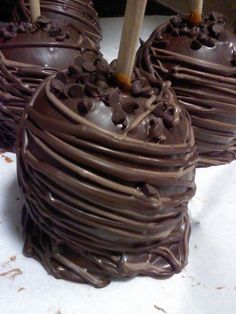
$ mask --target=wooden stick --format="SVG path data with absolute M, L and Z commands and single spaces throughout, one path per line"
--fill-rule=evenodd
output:
M 30 4 L 30 9 L 32 22 L 35 22 L 40 15 L 41 15 L 40 6 L 40 0 L 29 0 Z
M 201 23 L 202 21 L 202 16 L 203 4 L 203 0 L 192 0 L 192 9 L 190 15 L 190 22 L 195 25 L 197 25 Z
M 128 0 L 127 2 L 125 15 L 120 46 L 116 73 L 116 77 L 119 84 L 125 88 L 129 88 L 131 84 L 131 79 L 133 71 L 134 66 L 137 47 L 141 29 L 143 22 L 146 7 L 147 3 L 147 0 Z

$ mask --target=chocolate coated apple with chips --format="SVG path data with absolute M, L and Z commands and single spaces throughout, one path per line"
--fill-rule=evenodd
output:
M 114 80 L 114 72 L 104 59 L 88 50 L 75 60 L 75 64 L 45 80 L 33 97 L 22 118 L 17 144 L 18 174 L 20 186 L 24 201 L 24 208 L 22 218 L 25 242 L 24 251 L 27 256 L 34 257 L 42 263 L 48 273 L 58 278 L 92 285 L 96 287 L 105 287 L 114 278 L 126 278 L 141 275 L 157 278 L 167 278 L 181 271 L 187 262 L 190 225 L 187 210 L 188 201 L 192 198 L 195 192 L 194 180 L 196 157 L 193 132 L 189 115 L 178 103 L 169 82 L 156 81 L 147 74 L 138 71 L 132 81 L 131 91 L 126 93 L 120 90 Z
M 171 80 L 174 89 L 177 95 L 178 100 L 184 105 L 191 115 L 196 138 L 196 142 L 200 155 L 199 166 L 206 166 L 223 164 L 234 160 L 236 156 L 236 102 L 235 98 L 236 94 L 236 34 L 235 30 L 230 28 L 225 18 L 220 14 L 214 12 L 204 17 L 200 25 L 197 26 L 190 24 L 188 16 L 174 16 L 168 21 L 156 29 L 147 41 L 143 43 L 138 53 L 137 60 L 137 66 L 149 72 L 158 78 L 160 77 Z

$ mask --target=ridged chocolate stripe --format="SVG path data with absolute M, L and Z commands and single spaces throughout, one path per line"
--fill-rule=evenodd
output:
M 102 95 L 108 95 L 109 103 L 102 101 L 103 97 L 91 98 L 93 106 L 87 115 L 81 115 L 61 98 L 52 93 L 50 87 L 54 78 L 50 78 L 38 89 L 23 117 L 17 146 L 19 183 L 25 200 L 25 206 L 22 219 L 25 239 L 25 253 L 37 259 L 44 265 L 48 272 L 56 277 L 79 282 L 88 283 L 96 287 L 106 286 L 112 278 L 123 278 L 144 275 L 159 278 L 165 278 L 181 271 L 187 262 L 190 227 L 187 211 L 187 204 L 195 192 L 194 171 L 196 161 L 193 132 L 188 114 L 179 107 L 171 91 L 164 85 L 158 96 L 136 97 L 120 94 L 119 101 L 115 104 L 112 95 L 118 89 L 109 87 Z M 151 140 L 144 140 L 145 125 L 153 125 L 154 112 L 164 102 L 173 109 L 171 126 L 165 127 L 164 118 L 158 118 L 159 130 L 166 139 L 161 142 L 156 143 Z M 112 122 L 111 117 L 119 106 L 129 105 L 132 101 L 139 104 L 138 114 L 127 113 L 127 126 L 122 130 Z
M 171 80 L 174 89 L 177 95 L 178 100 L 182 102 L 191 115 L 196 139 L 196 143 L 200 154 L 199 166 L 204 166 L 217 165 L 232 161 L 236 156 L 236 68 L 234 62 L 234 52 L 236 48 L 236 34 L 226 27 L 222 20 L 207 17 L 202 26 L 209 30 L 211 26 L 216 29 L 222 27 L 222 33 L 215 39 L 213 31 L 205 32 L 201 29 L 191 27 L 186 24 L 184 29 L 182 19 L 177 17 L 180 21 L 180 26 L 173 27 L 175 17 L 169 21 L 156 29 L 150 37 L 147 42 L 143 44 L 138 53 L 137 60 L 137 66 L 148 71 L 157 77 L 161 76 L 162 78 Z
M 47 76 L 56 72 L 56 70 L 52 68 L 47 68 L 6 60 L 0 52 L 0 126 L 0 139 L 1 147 L 12 151 L 15 141 L 18 124 L 20 117 L 23 112 L 26 105 L 32 97 L 34 91 Z

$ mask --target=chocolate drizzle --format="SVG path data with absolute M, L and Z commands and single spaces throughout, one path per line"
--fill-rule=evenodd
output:
M 140 71 L 132 84 L 132 94 L 125 94 L 113 83 L 113 71 L 102 58 L 91 52 L 87 52 L 75 62 L 82 67 L 78 69 L 75 64 L 62 74 L 46 79 L 35 94 L 22 119 L 17 145 L 18 175 L 20 186 L 25 202 L 22 220 L 24 229 L 25 244 L 24 253 L 40 261 L 50 274 L 58 278 L 90 284 L 96 287 L 103 287 L 110 283 L 111 278 L 124 278 L 143 275 L 159 278 L 166 278 L 181 271 L 187 262 L 190 227 L 187 211 L 187 204 L 195 192 L 194 178 L 196 158 L 193 132 L 188 114 L 179 106 L 168 82 L 153 81 L 151 87 Z M 66 82 L 63 91 L 55 80 Z M 73 86 L 72 97 L 69 92 Z
M 18 120 L 24 108 L 30 99 L 34 91 L 46 76 L 53 73 L 57 70 L 66 68 L 74 58 L 78 57 L 81 51 L 90 49 L 96 51 L 96 48 L 90 48 L 91 42 L 84 34 L 80 33 L 71 26 L 57 20 L 51 20 L 44 17 L 40 17 L 35 24 L 24 22 L 18 24 L 10 23 L 0 28 L 0 96 L 0 146 L 5 149 L 12 150 L 15 139 Z
M 92 1 L 78 0 L 56 0 L 58 1 L 46 0 L 48 1 L 41 0 L 40 3 L 41 10 L 41 14 L 51 19 L 55 19 L 62 20 L 66 23 L 72 25 L 80 32 L 83 32 L 92 41 L 98 46 L 102 37 L 101 34 L 101 30 L 98 22 L 98 18 L 97 13 L 94 8 Z M 27 21 L 31 21 L 29 8 L 29 4 L 27 0 L 18 0 L 18 4 L 13 12 L 13 21 L 16 22 Z
M 199 166 L 217 165 L 232 161 L 236 156 L 236 108 L 235 104 L 236 86 L 236 64 L 235 60 L 236 42 L 236 34 L 227 26 L 227 22 L 224 17 L 220 14 L 213 12 L 205 17 L 203 23 L 199 26 L 194 26 L 188 23 L 188 16 L 177 16 L 173 17 L 166 23 L 157 28 L 146 42 L 141 47 L 137 56 L 137 66 L 149 72 L 156 77 L 171 80 L 174 89 L 177 95 L 178 100 L 182 102 L 191 115 L 196 138 L 196 142 L 200 155 Z
M 56 70 L 52 68 L 48 68 L 24 64 L 17 62 L 6 60 L 0 52 L 0 139 L 1 147 L 5 149 L 12 150 L 16 137 L 17 127 L 19 119 L 24 110 L 25 106 L 29 101 L 38 85 L 49 75 L 55 72 Z

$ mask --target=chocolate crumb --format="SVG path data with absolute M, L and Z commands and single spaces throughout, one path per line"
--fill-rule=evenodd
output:
M 156 305 L 154 305 L 154 308 L 157 309 L 157 310 L 162 312 L 163 313 L 168 314 L 163 308 L 159 307 Z
M 20 287 L 17 291 L 18 293 L 26 289 L 24 287 Z
M 10 157 L 3 155 L 1 155 L 2 159 L 3 157 L 4 159 L 7 163 L 12 163 L 13 161 Z
M 16 261 L 16 256 L 13 256 L 9 257 L 9 260 L 13 262 Z
M 16 276 L 24 274 L 23 273 L 19 268 L 15 268 L 3 273 L 0 273 L 0 276 L 3 277 L 4 277 L 14 280 Z

